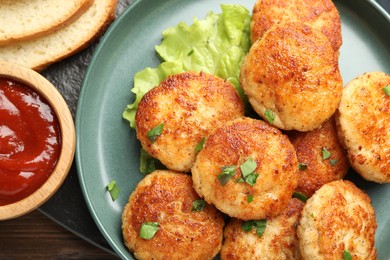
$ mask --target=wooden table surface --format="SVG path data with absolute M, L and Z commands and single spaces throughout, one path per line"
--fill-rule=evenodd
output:
M 117 259 L 119 258 L 99 248 L 84 240 L 50 219 L 37 210 L 18 218 L 4 221 L 0 221 L 0 260 L 11 259 L 109 259 Z

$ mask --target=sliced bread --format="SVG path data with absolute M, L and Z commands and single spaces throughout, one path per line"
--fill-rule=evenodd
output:
M 88 46 L 96 37 L 100 35 L 103 31 L 114 18 L 117 0 L 95 0 L 90 8 L 76 20 L 72 23 L 65 27 L 48 35 L 36 39 L 20 42 L 6 46 L 0 46 L 0 60 L 20 64 L 38 71 L 40 71 L 53 63 L 67 57 Z
M 0 45 L 6 45 L 21 40 L 36 38 L 48 34 L 57 29 L 77 19 L 84 11 L 90 7 L 93 1 L 91 0 L 68 0 L 64 1 L 60 0 L 0 0 Z

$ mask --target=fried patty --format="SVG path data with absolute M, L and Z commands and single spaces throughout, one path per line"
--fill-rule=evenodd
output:
M 266 113 L 272 113 L 274 117 L 273 125 L 285 130 L 309 131 L 317 128 L 334 114 L 340 102 L 343 84 L 338 65 L 338 58 L 326 37 L 321 33 L 302 23 L 294 22 L 276 24 L 259 40 L 254 43 L 242 64 L 240 78 L 241 85 L 255 111 L 263 118 L 267 119 Z
M 263 121 L 246 117 L 242 117 L 231 121 L 216 129 L 206 140 L 204 147 L 198 154 L 192 170 L 192 175 L 195 189 L 208 203 L 213 204 L 221 211 L 229 216 L 245 220 L 254 219 L 261 219 L 274 216 L 280 213 L 288 203 L 297 184 L 298 172 L 295 150 L 287 137 L 276 128 Z M 241 166 L 248 161 L 255 161 L 253 171 L 242 170 Z
M 206 73 L 185 72 L 168 77 L 158 86 L 146 93 L 140 102 L 136 114 L 136 121 L 137 137 L 140 141 L 143 148 L 152 156 L 158 159 L 169 169 L 179 171 L 188 172 L 193 164 L 195 160 L 196 153 L 195 149 L 198 143 L 214 129 L 225 122 L 244 115 L 244 105 L 233 85 L 228 82 L 217 77 Z M 148 132 L 163 124 L 162 132 L 152 140 L 148 136 Z
M 370 198 L 363 191 L 356 187 L 353 183 L 348 181 L 339 180 L 325 184 L 318 190 L 314 194 L 305 204 L 297 231 L 299 241 L 300 249 L 303 259 L 343 259 L 344 252 L 347 251 L 352 255 L 352 259 L 376 259 L 376 251 L 374 243 L 376 230 L 377 226 L 374 209 L 371 204 Z
M 339 142 L 337 132 L 334 116 L 332 117 L 319 128 L 312 131 L 304 132 L 293 131 L 288 133 L 288 135 L 296 151 L 298 160 L 300 166 L 297 191 L 309 197 L 324 184 L 336 180 L 342 179 L 346 174 L 349 168 L 349 163 L 346 151 Z
M 224 240 L 220 254 L 220 259 L 300 259 L 299 246 L 296 231 L 296 227 L 298 223 L 304 203 L 298 199 L 292 198 L 286 208 L 277 216 L 267 220 L 265 230 L 260 238 L 256 233 L 256 228 L 252 228 L 248 233 L 241 228 L 244 221 L 236 219 L 232 219 L 226 226 L 224 230 Z
M 349 82 L 344 89 L 337 115 L 337 126 L 341 142 L 344 144 L 348 151 L 348 156 L 351 166 L 363 177 L 368 180 L 380 183 L 390 183 L 390 96 L 386 95 L 383 88 L 390 85 L 390 76 L 382 72 L 370 72 L 359 76 Z
M 199 197 L 193 188 L 192 178 L 186 174 L 160 170 L 147 175 L 138 185 L 129 198 L 128 204 L 125 206 L 122 217 L 122 231 L 125 244 L 137 259 L 212 259 L 220 250 L 222 243 L 224 221 L 220 212 L 216 210 L 214 206 L 207 204 L 204 210 L 193 212 L 192 207 L 194 201 L 199 199 Z M 152 238 L 148 240 L 140 237 L 140 229 L 144 222 L 158 222 L 158 230 Z
M 331 0 L 291 0 L 287 1 L 283 0 L 257 0 L 253 8 L 253 13 L 250 26 L 251 28 L 251 40 L 253 44 L 257 39 L 262 38 L 267 31 L 275 24 L 285 21 L 300 21 L 322 32 L 328 39 L 330 41 L 334 51 L 338 51 L 342 43 L 341 24 L 339 13 L 337 9 Z

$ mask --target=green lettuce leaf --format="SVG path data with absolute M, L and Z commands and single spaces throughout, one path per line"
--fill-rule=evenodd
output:
M 134 79 L 134 85 L 131 91 L 136 95 L 134 103 L 128 105 L 123 113 L 123 117 L 129 121 L 131 127 L 135 127 L 135 115 L 138 104 L 145 93 L 157 85 L 168 76 L 190 70 L 197 72 L 201 71 L 218 76 L 231 82 L 236 88 L 241 97 L 245 100 L 245 97 L 239 83 L 240 66 L 243 59 L 249 50 L 250 46 L 249 29 L 250 16 L 248 10 L 240 5 L 226 4 L 221 6 L 222 14 L 209 13 L 204 20 L 199 20 L 194 17 L 193 24 L 189 26 L 185 23 L 180 23 L 176 26 L 166 29 L 162 34 L 163 38 L 160 45 L 155 46 L 155 50 L 163 62 L 156 68 L 147 68 L 135 74 Z

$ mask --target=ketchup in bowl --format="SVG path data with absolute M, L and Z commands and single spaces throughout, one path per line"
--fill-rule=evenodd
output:
M 0 206 L 10 204 L 20 200 L 28 196 L 38 189 L 48 178 L 55 167 L 60 154 L 61 146 L 61 136 L 59 123 L 55 113 L 45 99 L 32 89 L 25 84 L 6 78 L 0 78 Z

